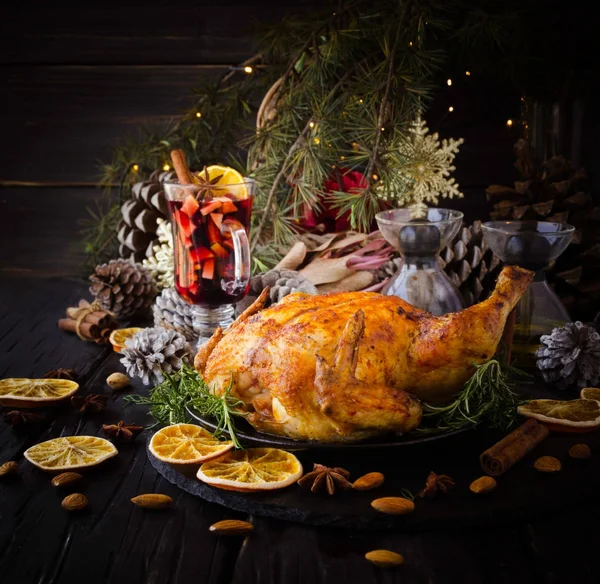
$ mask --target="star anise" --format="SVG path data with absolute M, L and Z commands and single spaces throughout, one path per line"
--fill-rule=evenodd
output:
M 71 369 L 58 368 L 47 371 L 43 376 L 44 379 L 65 379 L 73 381 L 77 381 L 79 375 L 75 370 Z
M 14 428 L 18 428 L 39 422 L 45 419 L 45 416 L 31 412 L 26 412 L 18 410 L 12 410 L 4 413 L 4 418 L 5 422 L 9 424 Z
M 298 482 L 299 486 L 310 489 L 314 493 L 324 490 L 330 495 L 333 495 L 337 489 L 342 490 L 347 490 L 353 488 L 349 481 L 350 473 L 345 469 L 338 467 L 330 468 L 320 464 L 314 463 L 312 471 L 304 475 Z
M 81 413 L 93 413 L 101 411 L 105 408 L 107 401 L 106 396 L 95 394 L 89 394 L 85 396 L 75 396 L 71 397 L 71 402 L 73 406 L 79 409 Z
M 205 165 L 203 171 L 194 175 L 198 182 L 197 186 L 198 188 L 198 192 L 196 196 L 197 200 L 201 200 L 212 195 L 212 191 L 215 186 L 223 176 L 223 174 L 218 175 L 211 179 L 210 178 L 207 167 Z
M 418 495 L 422 498 L 435 498 L 440 494 L 445 495 L 455 484 L 452 478 L 447 475 L 438 475 L 433 471 L 428 474 L 424 488 Z
M 102 427 L 103 432 L 118 441 L 125 442 L 132 442 L 138 434 L 142 432 L 144 428 L 141 426 L 127 424 L 123 421 L 119 421 L 118 424 L 109 425 L 105 424 Z

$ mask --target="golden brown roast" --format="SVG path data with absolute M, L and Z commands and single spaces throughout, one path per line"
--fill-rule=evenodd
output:
M 420 310 L 396 297 L 364 292 L 317 295 L 294 294 L 268 309 L 262 310 L 268 290 L 224 333 L 219 330 L 197 353 L 195 364 L 207 384 L 220 394 L 232 383 L 232 393 L 244 402 L 250 423 L 260 431 L 296 438 L 332 442 L 349 442 L 388 432 L 405 433 L 418 426 L 421 418 L 420 400 L 443 402 L 461 389 L 474 370 L 473 365 L 485 362 L 495 354 L 508 315 L 528 286 L 533 273 L 516 267 L 505 267 L 500 275 L 494 293 L 485 301 L 462 311 L 439 317 Z

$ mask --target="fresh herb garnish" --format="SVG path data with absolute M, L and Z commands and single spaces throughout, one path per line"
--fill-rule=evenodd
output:
M 434 433 L 461 429 L 474 426 L 485 421 L 489 427 L 497 429 L 507 430 L 515 423 L 517 406 L 522 402 L 521 396 L 515 390 L 515 378 L 520 377 L 529 377 L 528 374 L 509 365 L 503 365 L 499 360 L 493 359 L 481 365 L 475 365 L 476 371 L 453 401 L 446 405 L 436 406 L 429 404 L 423 404 L 423 424 L 417 431 L 427 433 Z
M 238 409 L 244 405 L 242 401 L 231 395 L 232 382 L 221 396 L 214 394 L 204 382 L 199 374 L 191 367 L 184 365 L 180 370 L 170 375 L 164 372 L 165 380 L 152 389 L 148 397 L 137 395 L 131 395 L 124 398 L 127 402 L 140 405 L 146 405 L 150 407 L 150 414 L 157 422 L 153 425 L 182 423 L 192 421 L 187 408 L 192 408 L 200 415 L 214 418 L 217 426 L 214 433 L 214 437 L 220 437 L 227 433 L 237 449 L 242 447 L 236 435 L 234 417 L 246 415 Z

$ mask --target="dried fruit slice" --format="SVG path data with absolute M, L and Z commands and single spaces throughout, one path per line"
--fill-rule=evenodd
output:
M 233 448 L 233 442 L 219 440 L 202 427 L 192 424 L 180 423 L 165 427 L 155 433 L 150 441 L 149 450 L 159 460 L 173 464 L 198 464 L 213 459 L 222 455 Z
M 94 466 L 118 454 L 116 447 L 109 441 L 101 438 L 90 436 L 70 436 L 52 439 L 35 445 L 24 452 L 24 457 L 35 466 L 45 471 L 59 471 L 80 469 Z
M 116 329 L 109 335 L 109 340 L 115 352 L 121 352 L 122 349 L 126 347 L 128 341 L 132 339 L 134 335 L 135 335 L 144 329 L 140 327 L 130 327 L 128 328 Z
M 580 398 L 590 400 L 600 401 L 600 388 L 588 387 L 582 389 L 580 393 Z
M 600 402 L 587 399 L 577 399 L 564 401 L 558 400 L 542 399 L 538 400 L 532 400 L 525 404 L 518 407 L 517 412 L 524 416 L 536 419 L 554 430 L 570 432 L 584 432 L 600 428 Z
M 8 378 L 0 380 L 0 405 L 5 406 L 14 406 L 26 408 L 37 407 L 42 407 L 68 398 L 74 394 L 79 388 L 79 384 L 73 381 L 64 379 L 41 379 L 19 378 Z
M 295 483 L 303 474 L 302 464 L 293 454 L 283 450 L 271 448 L 251 448 L 247 450 L 230 451 L 218 459 L 203 464 L 198 471 L 197 476 L 201 481 L 222 489 L 246 492 L 280 489 Z

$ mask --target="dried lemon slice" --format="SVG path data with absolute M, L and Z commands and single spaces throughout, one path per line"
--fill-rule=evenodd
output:
M 131 339 L 134 335 L 143 330 L 142 328 L 138 327 L 129 327 L 131 328 L 116 329 L 112 331 L 109 337 L 109 340 L 115 352 L 121 352 L 122 349 L 126 347 L 127 341 Z
M 68 436 L 52 439 L 35 445 L 24 452 L 25 458 L 34 465 L 43 470 L 50 471 L 58 471 L 79 469 L 94 466 L 118 454 L 118 450 L 112 443 L 105 439 L 91 436 Z
M 197 474 L 197 478 L 206 483 L 222 489 L 240 491 L 259 491 L 279 489 L 295 483 L 303 474 L 302 464 L 293 454 L 283 450 L 271 448 L 252 448 L 247 450 L 230 451 L 218 459 L 202 464 Z
M 218 457 L 233 448 L 233 441 L 220 441 L 202 427 L 193 424 L 179 423 L 161 429 L 152 436 L 149 446 L 150 452 L 161 461 L 173 464 L 198 464 Z
M 79 388 L 79 384 L 71 380 L 61 379 L 41 379 L 19 378 L 8 378 L 0 380 L 0 405 L 5 406 L 16 406 L 25 408 L 32 407 L 42 407 L 67 398 L 74 394 Z
M 600 388 L 586 387 L 581 390 L 580 394 L 580 398 L 590 400 L 600 401 Z
M 542 399 L 531 401 L 517 408 L 518 413 L 527 417 L 536 419 L 554 430 L 573 432 L 584 432 L 600 428 L 600 402 L 587 399 L 577 399 L 565 401 Z

